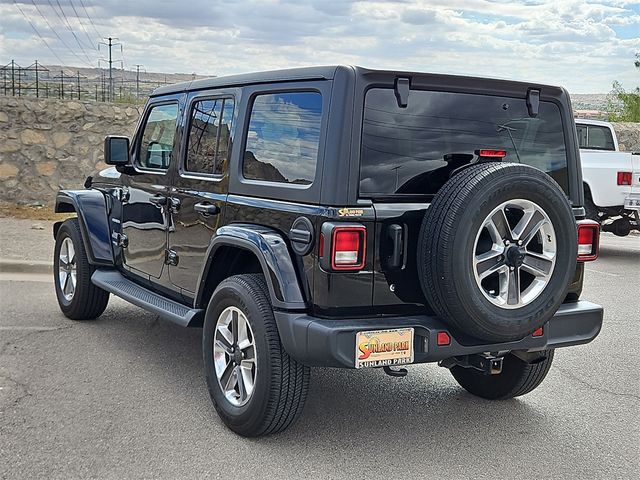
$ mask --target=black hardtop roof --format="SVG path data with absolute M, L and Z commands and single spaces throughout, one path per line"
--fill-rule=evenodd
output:
M 306 67 L 249 73 L 207 78 L 178 83 L 170 85 L 161 86 L 153 91 L 152 96 L 162 95 L 166 94 L 220 87 L 288 81 L 305 80 L 317 80 L 332 79 L 338 66 L 315 66 L 313 67 Z
M 412 77 L 418 76 L 423 77 L 438 77 L 445 84 L 447 79 L 453 84 L 471 84 L 481 82 L 485 82 L 488 88 L 492 86 L 505 86 L 531 88 L 546 88 L 555 90 L 556 94 L 565 91 L 561 87 L 541 84 L 534 82 L 528 82 L 482 77 L 478 77 L 395 70 L 383 70 L 369 69 L 357 66 L 338 65 L 330 66 L 314 66 L 239 74 L 201 79 L 162 86 L 154 90 L 150 96 L 155 96 L 215 88 L 278 82 L 314 80 L 329 80 L 334 78 L 338 69 L 350 70 L 357 75 L 365 77 L 373 75 L 407 76 Z

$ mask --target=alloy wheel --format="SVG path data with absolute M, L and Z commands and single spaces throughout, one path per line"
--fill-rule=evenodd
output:
M 72 300 L 75 293 L 77 281 L 77 271 L 75 250 L 71 238 L 65 237 L 60 248 L 58 260 L 58 281 L 60 289 L 66 301 L 70 302 Z
M 254 335 L 248 320 L 244 313 L 240 309 L 231 306 L 223 310 L 219 317 L 216 325 L 213 348 L 215 373 L 220 387 L 227 400 L 234 406 L 244 406 L 249 400 L 254 390 L 257 368 L 257 361 Z
M 485 219 L 475 241 L 473 253 L 473 267 L 476 283 L 485 297 L 493 304 L 506 309 L 520 308 L 529 304 L 539 296 L 548 284 L 555 267 L 557 246 L 556 234 L 550 219 L 544 210 L 534 202 L 523 199 L 514 199 L 505 202 L 494 209 Z

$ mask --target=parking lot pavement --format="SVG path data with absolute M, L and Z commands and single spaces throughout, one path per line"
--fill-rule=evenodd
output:
M 57 309 L 52 284 L 43 276 L 0 277 L 0 478 L 121 478 L 138 477 L 191 478 L 204 476 L 234 478 L 418 478 L 635 478 L 640 468 L 640 358 L 636 352 L 640 341 L 639 296 L 640 237 L 617 238 L 604 235 L 600 260 L 588 265 L 583 298 L 605 305 L 606 317 L 602 333 L 592 344 L 560 350 L 548 378 L 536 391 L 519 399 L 494 403 L 471 397 L 457 386 L 446 370 L 433 366 L 412 366 L 406 379 L 392 379 L 379 370 L 313 370 L 309 397 L 303 416 L 293 428 L 277 436 L 249 440 L 233 435 L 220 423 L 209 400 L 203 378 L 200 351 L 200 329 L 182 329 L 114 298 L 98 321 L 75 323 L 64 318 Z

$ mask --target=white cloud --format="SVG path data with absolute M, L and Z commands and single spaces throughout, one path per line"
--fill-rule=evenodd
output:
M 350 0 L 196 0 L 185 2 L 140 0 L 133 2 L 83 0 L 86 13 L 78 0 L 60 0 L 63 10 L 58 10 L 56 2 L 37 0 L 38 12 L 31 1 L 16 0 L 24 13 L 57 55 L 68 65 L 77 65 L 87 54 L 95 64 L 98 53 L 86 37 L 98 37 L 87 17 L 87 12 L 101 34 L 120 37 L 128 64 L 143 63 L 148 71 L 193 72 L 218 75 L 258 70 L 324 63 L 354 63 L 371 67 L 392 68 L 521 79 L 564 85 L 574 92 L 607 92 L 615 78 L 630 88 L 638 84 L 638 73 L 633 67 L 633 53 L 640 51 L 640 2 L 620 0 L 541 0 L 537 1 L 439 0 L 354 1 Z M 39 38 L 13 1 L 0 0 L 0 61 L 15 58 L 19 63 L 30 64 L 34 59 L 51 64 L 60 63 Z M 74 31 L 87 52 L 82 52 L 70 29 Z M 62 12 L 68 17 L 69 25 L 61 18 Z

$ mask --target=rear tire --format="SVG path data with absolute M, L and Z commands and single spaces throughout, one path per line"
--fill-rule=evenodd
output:
M 209 303 L 205 317 L 203 333 L 203 355 L 206 381 L 215 409 L 226 426 L 242 436 L 254 437 L 281 432 L 290 426 L 301 414 L 307 395 L 309 379 L 309 368 L 297 362 L 288 355 L 281 344 L 264 276 L 259 274 L 243 274 L 228 278 L 217 287 Z M 239 382 L 238 375 L 243 378 Z
M 79 222 L 77 218 L 72 218 L 65 221 L 58 230 L 54 251 L 54 281 L 56 294 L 59 306 L 64 315 L 73 320 L 91 320 L 100 316 L 106 308 L 109 300 L 109 293 L 91 283 L 91 277 L 95 269 L 89 262 L 81 233 Z
M 528 364 L 511 353 L 504 358 L 502 373 L 495 375 L 488 375 L 474 369 L 457 366 L 450 369 L 452 375 L 459 384 L 470 393 L 481 398 L 492 400 L 503 400 L 527 394 L 540 385 L 545 378 L 551 366 L 554 355 L 554 350 L 549 350 L 545 359 L 535 364 Z

